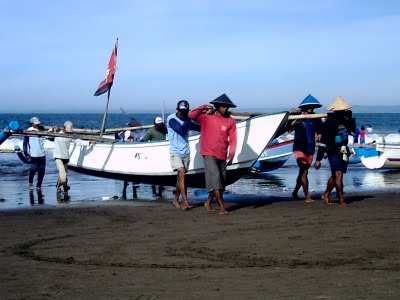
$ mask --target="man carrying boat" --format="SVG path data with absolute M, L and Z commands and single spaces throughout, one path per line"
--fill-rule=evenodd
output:
M 226 186 L 226 173 L 227 165 L 231 164 L 235 155 L 237 144 L 237 137 L 236 124 L 233 118 L 230 117 L 229 108 L 234 108 L 237 106 L 224 94 L 209 103 L 214 105 L 215 109 L 209 105 L 202 105 L 190 112 L 189 117 L 198 122 L 201 127 L 200 152 L 204 159 L 206 188 L 210 192 L 205 205 L 208 212 L 212 212 L 211 203 L 215 196 L 219 207 L 219 213 L 225 215 L 227 212 L 223 203 L 223 192 Z
M 297 165 L 299 166 L 299 172 L 296 181 L 296 185 L 292 195 L 294 199 L 298 199 L 298 191 L 302 186 L 305 197 L 305 202 L 309 204 L 315 201 L 310 197 L 309 190 L 308 171 L 313 161 L 313 156 L 315 152 L 316 138 L 321 132 L 322 128 L 322 121 L 319 119 L 307 119 L 294 121 L 290 126 L 289 133 L 294 129 L 295 133 L 293 147 L 293 151 L 296 158 Z M 314 109 L 322 107 L 318 100 L 310 94 L 302 101 L 298 108 L 301 110 L 301 114 L 306 115 L 314 114 Z
M 333 205 L 329 197 L 333 189 L 336 188 L 336 192 L 339 200 L 340 207 L 348 207 L 343 196 L 343 174 L 346 173 L 348 164 L 348 158 L 350 154 L 349 148 L 347 147 L 348 141 L 348 136 L 350 133 L 350 125 L 348 120 L 345 115 L 346 110 L 351 109 L 351 105 L 346 102 L 343 98 L 337 97 L 331 104 L 327 106 L 328 110 L 334 112 L 329 114 L 327 119 L 324 123 L 316 161 L 314 165 L 317 170 L 320 168 L 322 159 L 325 153 L 327 154 L 332 174 L 328 180 L 326 189 L 322 197 L 326 204 Z
M 176 191 L 173 203 L 175 207 L 185 210 L 189 210 L 191 207 L 188 202 L 187 195 L 186 174 L 189 167 L 190 160 L 189 131 L 194 128 L 194 124 L 190 119 L 188 115 L 189 111 L 189 104 L 186 100 L 182 100 L 177 103 L 176 113 L 169 115 L 167 121 L 168 138 L 170 141 L 170 158 L 172 169 L 178 171 L 176 186 Z M 180 194 L 182 197 L 182 206 L 179 202 Z
M 33 189 L 33 182 L 35 174 L 38 173 L 37 178 L 37 189 L 41 190 L 42 183 L 45 175 L 46 163 L 46 155 L 44 147 L 44 137 L 34 136 L 30 137 L 25 135 L 23 143 L 23 151 L 26 159 L 31 161 L 29 176 L 29 188 Z M 30 126 L 26 131 L 39 131 L 41 122 L 38 117 L 32 117 L 30 120 Z
M 154 120 L 154 127 L 151 128 L 146 132 L 141 141 L 147 142 L 152 141 L 158 141 L 165 140 L 168 132 L 166 127 L 161 117 L 156 117 Z
M 145 134 L 141 141 L 145 142 L 158 141 L 166 140 L 167 132 L 168 134 L 167 129 L 161 117 L 156 117 L 153 122 L 154 123 L 154 127 L 150 128 Z M 158 186 L 158 192 L 156 192 L 156 187 L 154 184 L 152 187 L 154 195 L 161 198 L 162 196 L 162 192 L 165 188 L 161 185 Z

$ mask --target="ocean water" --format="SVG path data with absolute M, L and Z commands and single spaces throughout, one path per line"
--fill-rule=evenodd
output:
M 20 161 L 15 153 L 0 153 L 0 210 L 34 207 L 47 207 L 71 205 L 77 205 L 84 202 L 113 201 L 130 201 L 151 200 L 169 201 L 173 199 L 174 187 L 166 187 L 161 200 L 154 195 L 152 185 L 130 183 L 126 190 L 122 181 L 93 177 L 69 171 L 69 182 L 71 189 L 68 196 L 57 195 L 55 187 L 58 175 L 52 155 L 53 147 L 52 142 L 46 142 L 47 166 L 42 191 L 29 190 L 28 181 L 29 165 L 24 164 Z M 228 187 L 224 199 L 228 202 L 244 202 L 285 201 L 290 198 L 291 193 L 295 185 L 298 169 L 293 155 L 282 168 L 265 174 L 249 174 Z M 345 192 L 366 194 L 382 191 L 400 192 L 400 170 L 369 170 L 361 164 L 350 165 L 347 173 L 344 177 Z M 398 142 L 400 125 L 400 114 L 354 114 L 358 126 L 371 126 L 373 130 L 367 133 L 366 142 L 379 141 L 385 136 L 387 142 Z M 67 120 L 73 121 L 75 128 L 100 129 L 103 118 L 103 114 L 33 114 L 41 119 L 43 125 L 61 125 Z M 311 168 L 309 175 L 311 196 L 318 199 L 326 186 L 326 182 L 330 175 L 329 164 L 325 159 L 319 172 Z M 0 114 L 0 129 L 6 127 L 10 121 L 18 121 L 24 129 L 28 128 L 32 114 Z M 121 114 L 110 114 L 107 119 L 106 128 L 124 127 L 131 120 L 128 116 Z M 200 189 L 188 189 L 188 196 L 190 201 L 202 201 L 206 199 L 207 191 Z M 144 125 L 149 125 L 158 114 L 149 113 L 130 115 Z M 21 139 L 11 137 L 0 146 L 1 149 L 12 149 L 17 144 L 21 145 Z M 298 194 L 302 197 L 302 191 Z

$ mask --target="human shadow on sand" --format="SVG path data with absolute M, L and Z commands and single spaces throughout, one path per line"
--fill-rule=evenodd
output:
M 230 202 L 233 204 L 227 206 L 228 212 L 232 212 L 244 208 L 251 208 L 255 209 L 263 207 L 274 203 L 283 202 L 300 202 L 298 201 L 304 202 L 304 199 L 294 199 L 290 197 L 274 197 L 266 197 L 258 200 L 252 201 Z M 346 201 L 350 208 L 352 203 L 354 203 L 375 197 L 372 195 L 350 195 L 352 196 L 346 197 Z M 304 205 L 317 205 L 324 204 L 322 199 L 314 198 L 315 202 L 311 204 L 304 203 Z M 338 199 L 334 197 L 331 197 L 331 200 L 334 206 L 338 205 Z

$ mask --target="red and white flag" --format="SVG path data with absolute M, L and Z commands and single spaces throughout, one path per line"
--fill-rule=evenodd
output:
M 98 88 L 94 95 L 94 96 L 98 96 L 103 94 L 110 90 L 111 87 L 113 83 L 115 73 L 116 73 L 117 52 L 118 44 L 118 38 L 117 40 L 109 61 L 108 68 L 106 74 L 106 78 L 100 83 Z

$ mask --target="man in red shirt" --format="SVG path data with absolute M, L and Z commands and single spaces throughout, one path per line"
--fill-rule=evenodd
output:
M 209 105 L 202 105 L 195 109 L 189 112 L 189 117 L 199 123 L 201 127 L 200 152 L 204 159 L 206 188 L 210 192 L 205 205 L 208 212 L 212 212 L 211 203 L 215 196 L 219 206 L 219 213 L 225 215 L 227 212 L 223 204 L 223 192 L 226 186 L 226 173 L 227 165 L 231 165 L 235 155 L 237 144 L 237 137 L 236 124 L 233 118 L 231 118 L 228 110 L 237 106 L 224 94 L 209 103 L 214 105 L 215 109 Z

